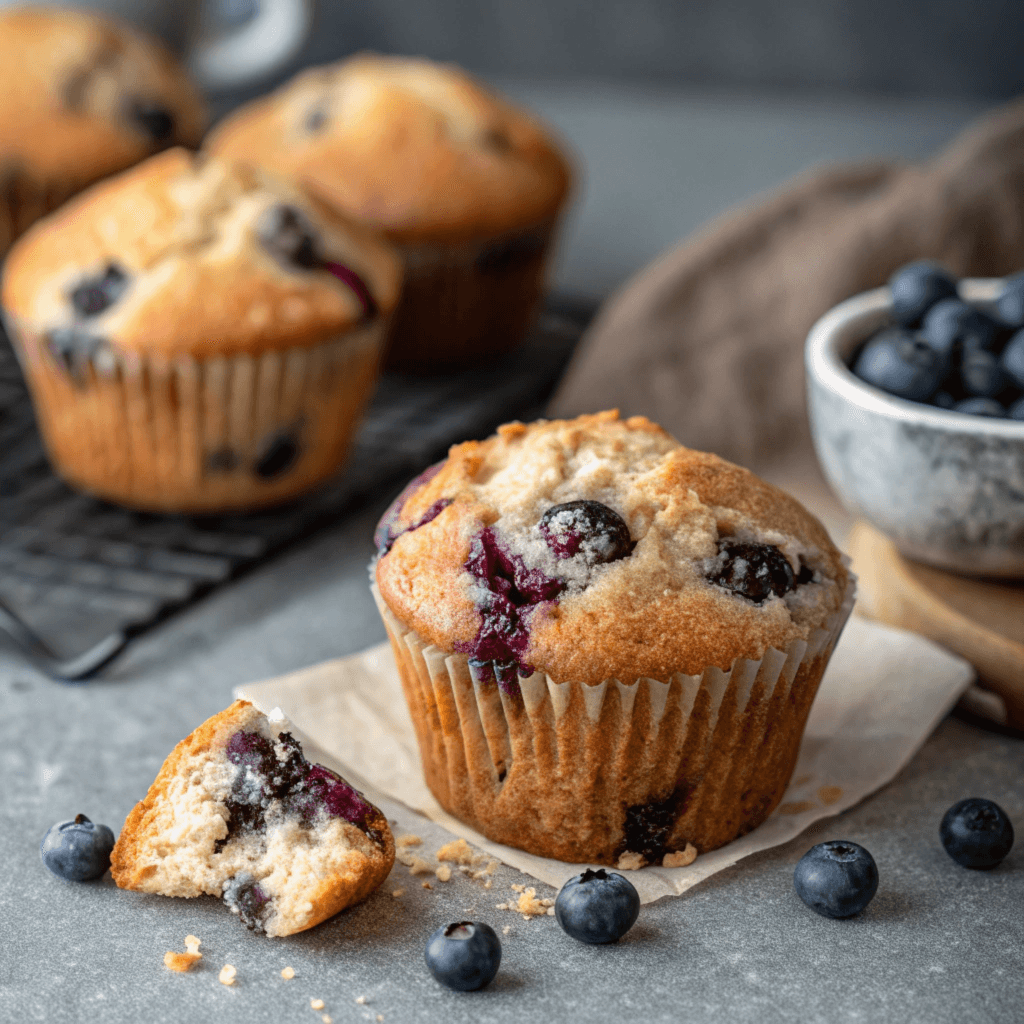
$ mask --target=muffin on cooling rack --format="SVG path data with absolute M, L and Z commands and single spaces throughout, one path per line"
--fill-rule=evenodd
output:
M 98 186 L 38 223 L 17 243 L 8 257 L 3 295 L 6 323 L 23 364 L 50 457 L 59 473 L 80 489 L 135 508 L 183 512 L 238 510 L 281 501 L 311 488 L 338 470 L 374 382 L 387 319 L 399 296 L 401 264 L 386 240 L 337 218 L 294 189 L 250 168 L 176 148 Z
M 127 168 L 163 148 L 179 144 L 198 146 L 207 119 L 204 101 L 182 67 L 161 43 L 124 24 L 96 14 L 70 10 L 18 9 L 0 13 L 0 255 L 34 221 L 92 182 Z
M 266 717 L 246 701 L 238 701 L 197 728 L 171 751 L 146 796 L 129 814 L 111 856 L 111 874 L 120 888 L 179 897 L 218 895 L 249 929 L 274 937 L 305 931 L 370 894 L 387 877 L 395 857 L 393 838 L 385 816 L 335 772 L 307 760 L 301 746 L 281 721 Z
M 821 524 L 792 498 L 745 470 L 710 454 L 689 450 L 642 416 L 622 421 L 614 411 L 572 420 L 505 425 L 488 441 L 461 444 L 403 493 L 379 527 L 375 592 L 395 653 L 431 790 L 446 809 L 496 841 L 567 861 L 634 864 L 657 861 L 690 843 L 703 853 L 753 829 L 773 811 L 788 783 L 812 700 L 852 603 L 853 581 Z
M 544 283 L 544 272 L 559 216 L 569 193 L 571 169 L 549 133 L 525 112 L 488 91 L 459 69 L 418 59 L 360 55 L 340 63 L 303 72 L 276 93 L 243 106 L 213 131 L 207 144 L 214 152 L 264 165 L 299 182 L 304 188 L 351 218 L 384 231 L 399 248 L 406 262 L 405 288 L 389 344 L 388 367 L 419 370 L 466 363 L 509 350 L 522 340 L 536 313 Z

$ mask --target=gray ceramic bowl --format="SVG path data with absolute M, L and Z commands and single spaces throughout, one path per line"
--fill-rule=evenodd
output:
M 810 419 L 815 447 L 826 476 L 849 511 L 871 523 L 913 559 L 966 574 L 1024 579 L 1024 423 L 955 413 L 893 397 L 858 380 L 846 365 L 854 350 L 884 322 L 891 302 L 888 287 L 854 297 L 828 312 L 810 331 L 805 351 Z M 961 295 L 969 301 L 992 301 L 1002 284 L 997 280 L 968 280 L 961 282 Z

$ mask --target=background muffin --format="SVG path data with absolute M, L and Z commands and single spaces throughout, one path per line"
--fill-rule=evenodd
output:
M 7 323 L 26 372 L 51 460 L 69 483 L 130 506 L 171 511 L 221 510 L 268 504 L 306 490 L 338 469 L 374 379 L 387 319 L 400 288 L 400 263 L 385 241 L 328 213 L 293 189 L 249 168 L 175 149 L 102 184 L 34 226 L 12 251 L 7 261 L 3 297 Z
M 68 10 L 19 9 L 0 12 L 0 255 L 34 221 L 92 182 L 133 165 L 161 149 L 178 144 L 198 146 L 207 120 L 204 101 L 178 62 L 161 43 L 121 23 L 95 14 Z
M 388 366 L 419 369 L 474 360 L 510 349 L 522 339 L 536 312 L 557 219 L 569 191 L 570 168 L 547 132 L 524 112 L 487 91 L 461 70 L 416 59 L 360 55 L 338 64 L 306 71 L 271 96 L 246 105 L 215 129 L 208 143 L 212 151 L 258 163 L 295 179 L 315 195 L 357 221 L 382 229 L 401 251 L 406 261 L 405 289 L 389 345 Z
M 851 603 L 851 580 L 822 526 L 792 498 L 724 459 L 685 448 L 648 420 L 606 413 L 572 420 L 507 425 L 486 442 L 456 445 L 445 462 L 397 502 L 379 529 L 376 582 L 422 751 L 427 780 L 442 805 L 497 841 L 566 860 L 614 863 L 627 852 L 653 861 L 690 843 L 704 853 L 759 825 L 779 801 L 791 775 L 807 713 Z

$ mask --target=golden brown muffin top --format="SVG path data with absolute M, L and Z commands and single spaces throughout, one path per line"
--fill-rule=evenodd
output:
M 93 188 L 33 226 L 12 249 L 6 264 L 3 300 L 8 311 L 60 344 L 64 337 L 98 340 L 122 350 L 152 354 L 229 355 L 319 345 L 396 305 L 402 270 L 396 253 L 383 238 L 324 209 L 294 188 L 250 167 L 175 148 Z
M 159 41 L 117 21 L 96 14 L 69 10 L 22 9 L 0 12 L 0 150 L 7 173 L 23 173 L 80 186 L 127 167 L 164 148 L 178 144 L 198 146 L 208 118 L 204 101 L 180 64 Z
M 329 204 L 361 222 L 381 227 L 394 241 L 473 239 L 531 227 L 552 219 L 568 194 L 570 168 L 545 129 L 525 112 L 486 90 L 460 68 L 418 59 L 361 54 L 337 64 L 306 70 L 272 95 L 245 105 L 213 130 L 207 144 L 215 152 L 263 165 L 294 179 Z
M 841 607 L 849 577 L 840 556 L 820 522 L 784 492 L 717 456 L 688 449 L 643 416 L 621 420 L 615 411 L 564 421 L 507 424 L 488 440 L 453 446 L 445 462 L 409 486 L 380 525 L 376 577 L 383 599 L 402 623 L 445 651 L 545 672 L 555 680 L 596 684 L 610 677 L 629 683 L 642 676 L 667 681 L 675 672 L 697 674 L 713 664 L 727 671 L 736 657 L 760 659 L 769 646 L 782 650 L 793 640 L 806 638 Z M 599 503 L 554 510 L 571 502 Z

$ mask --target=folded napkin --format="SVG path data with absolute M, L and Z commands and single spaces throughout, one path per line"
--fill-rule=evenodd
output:
M 830 662 L 810 715 L 793 779 L 779 807 L 759 829 L 681 868 L 646 867 L 629 874 L 644 903 L 681 892 L 752 853 L 787 842 L 815 821 L 847 809 L 892 779 L 914 754 L 974 677 L 969 664 L 920 637 L 853 617 L 849 623 Z M 489 841 L 445 812 L 435 801 L 423 778 L 415 736 L 389 645 L 383 644 L 366 651 L 263 682 L 238 686 L 234 693 L 267 713 L 277 706 L 355 785 L 362 785 L 374 802 L 382 796 L 397 800 L 507 864 L 557 888 L 586 867 L 535 856 Z M 402 827 L 415 829 L 415 823 L 403 814 Z
M 802 351 L 809 328 L 825 311 L 851 295 L 882 284 L 902 264 L 921 257 L 938 258 L 961 276 L 1002 276 L 1024 267 L 1024 101 L 1018 101 L 983 118 L 929 163 L 914 165 L 887 162 L 831 167 L 806 174 L 770 196 L 725 215 L 648 266 L 607 302 L 581 344 L 549 411 L 553 416 L 570 416 L 605 408 L 649 416 L 691 447 L 708 450 L 767 474 L 774 463 L 812 458 L 804 401 Z

